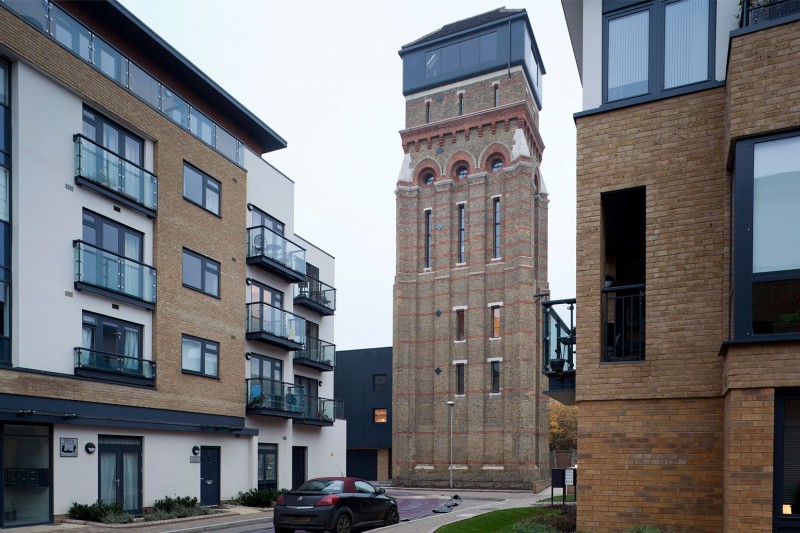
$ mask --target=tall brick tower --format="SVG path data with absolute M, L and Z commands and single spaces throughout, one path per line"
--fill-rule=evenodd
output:
M 450 482 L 450 432 L 452 419 L 452 479 L 455 487 L 537 489 L 549 478 L 547 436 L 549 421 L 540 365 L 540 313 L 536 295 L 547 291 L 547 194 L 539 169 L 543 148 L 538 126 L 544 68 L 525 9 L 501 8 L 447 25 L 403 47 L 403 91 L 406 98 L 406 128 L 400 132 L 405 155 L 397 185 L 397 260 L 394 297 L 393 479 L 397 485 L 448 486 Z

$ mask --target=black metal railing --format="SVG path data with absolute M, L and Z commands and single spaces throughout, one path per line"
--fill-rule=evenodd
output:
M 282 265 L 296 272 L 301 276 L 305 277 L 306 267 L 306 250 L 290 240 L 264 226 L 247 227 L 247 257 L 265 257 Z
M 88 349 L 77 346 L 74 350 L 74 364 L 76 369 L 86 369 L 90 370 L 150 379 L 155 379 L 156 373 L 156 363 L 146 359 Z
M 303 349 L 299 350 L 294 353 L 294 359 L 306 359 L 321 364 L 333 367 L 335 364 L 336 346 L 334 344 L 306 335 Z
M 333 312 L 336 308 L 336 290 L 335 288 L 307 275 L 305 281 L 294 285 L 294 299 L 301 304 L 305 301 L 310 301 Z
M 303 405 L 304 391 L 302 386 L 268 379 L 256 378 L 246 379 L 247 389 L 247 407 L 255 409 L 266 409 L 289 412 L 290 413 L 303 413 Z
M 601 327 L 603 358 L 604 362 L 629 361 L 640 361 L 645 359 L 645 284 L 639 284 L 616 287 L 609 287 L 601 290 Z
M 304 418 L 317 421 L 333 423 L 335 419 L 344 419 L 343 401 L 334 399 L 323 398 L 319 397 L 307 396 L 302 400 L 303 414 Z
M 576 338 L 575 317 L 576 299 L 567 299 L 542 302 L 543 310 L 543 372 L 560 374 L 564 372 L 574 372 L 576 368 Z
M 246 322 L 246 333 L 265 333 L 303 345 L 305 337 L 305 319 L 299 316 L 269 304 L 256 302 L 246 304 L 247 315 Z
M 740 18 L 740 27 L 745 27 L 776 20 L 790 16 L 800 14 L 800 0 L 743 0 Z

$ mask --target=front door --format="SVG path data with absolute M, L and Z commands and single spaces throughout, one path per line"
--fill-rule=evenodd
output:
M 258 488 L 261 490 L 269 490 L 267 489 L 277 490 L 278 486 L 277 473 L 278 444 L 271 444 L 259 443 L 258 454 Z
M 218 506 L 220 503 L 220 447 L 201 447 L 201 477 L 200 504 L 206 506 Z
M 307 477 L 306 462 L 307 464 L 307 448 L 295 446 L 292 449 L 292 488 L 296 489 L 306 481 Z
M 141 466 L 142 452 L 142 439 L 138 437 L 116 436 L 99 436 L 99 499 L 105 503 L 119 502 L 127 513 L 139 514 L 142 512 Z

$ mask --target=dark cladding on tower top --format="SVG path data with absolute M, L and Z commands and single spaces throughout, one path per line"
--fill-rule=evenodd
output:
M 525 9 L 507 9 L 503 7 L 449 24 L 402 47 L 399 54 L 403 60 L 403 95 L 408 95 L 485 74 L 522 65 L 538 109 L 542 109 L 542 75 L 546 73 L 530 23 Z

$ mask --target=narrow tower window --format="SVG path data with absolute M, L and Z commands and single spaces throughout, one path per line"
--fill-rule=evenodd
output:
M 430 121 L 430 102 L 426 102 L 425 106 L 425 123 L 429 123 Z
M 457 262 L 461 264 L 465 263 L 465 204 L 458 204 L 458 260 Z
M 499 106 L 499 87 L 498 85 L 494 85 L 493 89 L 494 93 L 493 100 L 494 104 L 494 108 Z
M 501 335 L 501 306 L 496 305 L 491 307 L 490 306 L 491 318 L 491 327 L 490 338 L 499 338 Z
M 500 361 L 490 361 L 491 369 L 491 393 L 500 393 Z
M 501 258 L 500 251 L 500 198 L 493 198 L 493 214 L 494 212 L 493 221 L 493 258 Z
M 458 363 L 455 365 L 456 377 L 456 395 L 464 395 L 465 385 L 465 363 Z
M 465 309 L 460 309 L 456 311 L 456 341 L 465 341 Z
M 432 238 L 431 229 L 431 211 L 426 209 L 425 214 L 425 249 L 424 264 L 424 268 L 431 268 L 431 244 Z
M 459 93 L 458 113 L 459 115 L 463 115 L 463 105 L 464 95 L 462 92 L 460 95 Z

